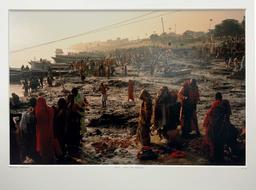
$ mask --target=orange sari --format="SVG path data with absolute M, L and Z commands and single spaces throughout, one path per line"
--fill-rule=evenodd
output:
M 46 104 L 46 102 L 45 98 L 41 97 L 39 97 L 35 108 L 36 124 L 36 150 L 39 154 L 41 157 L 43 163 L 46 163 L 53 162 L 55 157 L 54 152 L 54 143 L 53 126 L 54 110 Z

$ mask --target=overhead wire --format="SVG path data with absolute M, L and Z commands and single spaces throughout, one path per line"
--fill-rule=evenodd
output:
M 61 41 L 62 41 L 74 38 L 81 36 L 83 36 L 92 33 L 109 28 L 109 27 L 113 27 L 113 26 L 122 24 L 126 22 L 128 22 L 132 20 L 140 18 L 151 14 L 155 12 L 156 11 L 151 11 L 151 12 L 141 15 L 128 19 L 112 24 L 100 27 L 92 30 L 77 34 L 69 36 L 59 39 L 46 42 L 38 44 L 23 48 L 17 50 L 13 50 L 9 52 L 14 53 L 22 51 L 39 47 L 47 45 Z
M 162 14 L 155 16 L 138 20 L 135 20 L 139 18 L 145 17 L 154 13 L 160 12 L 158 11 L 151 11 L 151 12 L 128 19 L 115 23 L 101 27 L 88 31 L 81 33 L 69 36 L 59 39 L 46 42 L 19 49 L 11 51 L 10 52 L 11 54 L 23 51 L 30 49 L 38 48 L 39 47 L 44 46 L 58 42 L 70 39 L 75 38 L 82 36 L 88 35 L 89 34 L 103 31 L 110 30 L 128 25 L 144 21 L 162 16 L 170 14 L 170 12 L 168 13 Z M 178 11 L 173 12 L 174 13 Z

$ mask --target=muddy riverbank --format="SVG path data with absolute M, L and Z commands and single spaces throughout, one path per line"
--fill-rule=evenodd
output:
M 198 107 L 198 120 L 201 133 L 204 134 L 204 130 L 202 126 L 203 119 L 206 112 L 214 100 L 215 93 L 219 91 L 223 94 L 223 98 L 229 100 L 232 108 L 231 122 L 238 128 L 245 128 L 245 80 L 229 78 L 231 72 L 226 72 L 224 63 L 220 60 L 212 60 L 207 62 L 185 58 L 179 59 L 175 58 L 168 66 L 171 68 L 191 69 L 191 73 L 172 77 L 158 77 L 150 76 L 148 72 L 139 71 L 129 65 L 128 70 L 128 77 L 113 77 L 109 78 L 89 77 L 82 84 L 78 76 L 68 77 L 65 78 L 65 90 L 63 91 L 61 86 L 51 87 L 53 88 L 45 87 L 39 90 L 35 95 L 41 94 L 46 97 L 48 104 L 55 105 L 60 97 L 66 97 L 69 91 L 74 87 L 78 87 L 88 100 L 90 105 L 87 107 L 85 120 L 87 128 L 82 129 L 83 137 L 79 153 L 70 155 L 64 164 L 152 164 L 161 165 L 165 164 L 176 165 L 205 165 L 209 164 L 206 154 L 203 149 L 202 145 L 203 137 L 196 138 L 189 140 L 182 139 L 182 151 L 186 154 L 181 158 L 172 158 L 170 151 L 166 150 L 165 142 L 161 141 L 158 136 L 154 135 L 151 136 L 153 150 L 158 154 L 158 158 L 150 161 L 141 161 L 136 157 L 138 150 L 138 146 L 135 142 L 135 135 L 137 124 L 137 120 L 140 104 L 138 97 L 140 91 L 144 88 L 148 90 L 153 98 L 162 86 L 166 86 L 171 90 L 178 91 L 183 84 L 184 80 L 193 78 L 197 80 L 200 93 L 200 101 Z M 109 86 L 107 108 L 101 109 L 101 100 L 100 93 L 95 90 L 102 81 Z M 129 78 L 135 81 L 135 103 L 127 102 L 127 91 Z M 226 158 L 228 164 L 243 165 L 245 161 L 245 156 L 243 154 L 238 156 Z M 23 109 L 11 111 L 20 112 Z M 245 152 L 245 144 L 243 143 L 243 149 Z

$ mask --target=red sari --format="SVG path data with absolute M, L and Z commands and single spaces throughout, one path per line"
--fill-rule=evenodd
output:
M 231 124 L 229 120 L 229 117 L 231 113 L 229 102 L 225 104 L 225 100 L 221 101 L 220 100 L 216 100 L 212 105 L 210 109 L 207 111 L 203 124 L 204 129 L 205 128 L 206 132 L 205 137 L 205 141 L 206 147 L 208 147 L 210 155 L 209 154 L 210 158 L 217 162 L 219 162 L 223 161 L 224 157 L 224 146 L 226 139 L 226 131 L 229 127 Z
M 46 104 L 46 102 L 45 98 L 41 97 L 39 97 L 35 108 L 36 124 L 36 150 L 39 154 L 41 157 L 43 163 L 48 163 L 53 162 L 55 157 L 54 152 L 54 143 L 53 126 L 54 110 Z
M 209 118 L 215 108 L 219 105 L 220 105 L 221 101 L 219 100 L 215 100 L 212 104 L 210 108 L 207 112 L 204 119 L 203 123 L 203 127 L 207 129 L 207 125 L 208 127 L 210 120 L 209 122 Z

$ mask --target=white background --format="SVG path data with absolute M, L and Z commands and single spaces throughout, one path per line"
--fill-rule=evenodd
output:
M 0 169 L 0 189 L 6 190 L 13 189 L 25 190 L 32 189 L 40 190 L 57 189 L 72 189 L 95 190 L 102 189 L 106 190 L 123 189 L 132 190 L 143 189 L 174 189 L 178 190 L 189 189 L 200 189 L 215 190 L 220 189 L 231 190 L 252 190 L 256 188 L 255 168 L 256 164 L 256 138 L 255 89 L 255 21 L 254 14 L 255 6 L 253 0 L 213 0 L 209 1 L 203 0 L 172 0 L 168 1 L 164 0 L 147 0 L 143 1 L 129 0 L 124 1 L 118 0 L 97 0 L 92 1 L 78 0 L 67 1 L 61 0 L 44 0 L 39 1 L 33 0 L 11 0 L 7 1 L 1 1 L 0 8 Z M 9 167 L 9 117 L 8 98 L 9 94 L 8 89 L 9 84 L 8 61 L 8 9 L 98 9 L 112 9 L 110 10 L 119 9 L 177 9 L 246 9 L 246 117 L 247 139 L 247 159 L 246 167 L 242 167 L 184 166 L 57 166 L 13 167 Z M 20 36 L 25 40 L 30 36 Z

